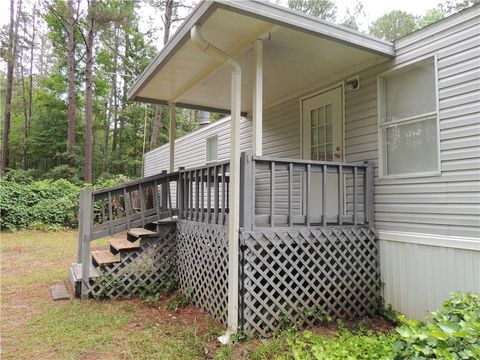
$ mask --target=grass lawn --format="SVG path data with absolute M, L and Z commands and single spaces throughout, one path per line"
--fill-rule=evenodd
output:
M 171 298 L 165 298 L 152 305 L 137 299 L 114 301 L 79 300 L 57 301 L 50 300 L 49 286 L 56 282 L 66 283 L 69 288 L 68 269 L 76 254 L 76 231 L 51 232 L 21 231 L 16 233 L 1 233 L 1 349 L 0 358 L 5 359 L 202 359 L 206 358 L 229 359 L 323 358 L 327 359 L 335 357 L 318 357 L 312 350 L 318 345 L 325 349 L 335 346 L 354 342 L 355 347 L 362 353 L 365 345 L 381 354 L 387 353 L 392 341 L 389 335 L 365 332 L 355 334 L 344 332 L 337 336 L 335 325 L 305 333 L 287 332 L 269 339 L 249 339 L 230 346 L 219 346 L 215 338 L 223 332 L 222 327 L 209 316 L 193 306 L 188 306 L 175 311 L 165 309 Z M 378 320 L 366 325 L 391 330 L 389 326 Z M 100 240 L 96 246 L 105 247 L 107 242 Z

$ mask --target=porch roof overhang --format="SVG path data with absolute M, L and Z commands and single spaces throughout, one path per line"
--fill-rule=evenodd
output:
M 217 62 L 196 48 L 190 39 L 190 30 L 195 25 L 201 25 L 203 36 L 211 43 L 239 61 L 242 68 L 242 113 L 249 113 L 252 108 L 252 86 L 254 66 L 252 44 L 257 39 L 263 39 L 263 102 L 266 106 L 290 95 L 324 82 L 328 79 L 340 74 L 346 75 L 391 59 L 395 54 L 393 43 L 371 37 L 341 26 L 332 24 L 317 18 L 258 0 L 242 1 L 214 1 L 201 2 L 158 55 L 132 85 L 128 93 L 128 100 L 162 104 L 173 103 L 180 107 L 227 113 L 230 107 L 230 83 L 229 70 L 225 64 Z

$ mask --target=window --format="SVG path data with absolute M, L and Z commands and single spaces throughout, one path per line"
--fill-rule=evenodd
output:
M 439 148 L 436 74 L 435 59 L 431 58 L 419 63 L 391 71 L 379 77 L 379 116 L 380 154 L 381 176 L 420 176 L 433 175 L 439 173 Z
M 217 136 L 213 136 L 206 139 L 206 162 L 210 162 L 218 160 L 218 138 Z

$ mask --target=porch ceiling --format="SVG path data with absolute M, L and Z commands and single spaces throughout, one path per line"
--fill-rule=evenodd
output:
M 196 24 L 201 24 L 203 37 L 208 41 L 236 58 L 242 66 L 242 112 L 249 112 L 252 108 L 252 89 L 253 69 L 252 42 L 259 38 L 263 39 L 263 48 L 264 104 L 268 105 L 291 94 L 296 93 L 320 83 L 336 74 L 355 71 L 392 58 L 394 53 L 393 44 L 369 37 L 350 30 L 327 23 L 321 20 L 262 2 L 250 1 L 220 2 L 202 2 L 177 32 L 172 39 L 132 86 L 128 95 L 129 99 L 157 103 L 175 102 L 179 106 L 212 110 L 228 110 L 230 106 L 230 82 L 229 69 L 195 48 L 190 39 L 190 28 Z

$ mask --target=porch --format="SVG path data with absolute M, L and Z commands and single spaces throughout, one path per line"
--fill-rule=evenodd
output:
M 234 290 L 237 295 L 238 328 L 248 334 L 258 333 L 264 335 L 279 330 L 285 319 L 304 325 L 313 325 L 324 316 L 335 318 L 354 318 L 375 314 L 379 291 L 378 250 L 373 229 L 373 166 L 363 163 L 355 164 L 268 158 L 242 152 L 240 170 L 240 226 L 237 245 L 238 273 Z M 72 283 L 81 297 L 103 297 L 116 298 L 135 295 L 149 287 L 167 288 L 176 280 L 182 292 L 191 296 L 193 302 L 224 324 L 228 323 L 230 280 L 229 247 L 231 243 L 228 236 L 230 175 L 229 162 L 217 162 L 201 167 L 160 174 L 100 191 L 83 190 L 81 195 L 78 263 L 72 267 Z M 90 243 L 96 239 L 126 231 L 128 235 L 124 242 L 112 239 L 109 253 L 90 252 Z

